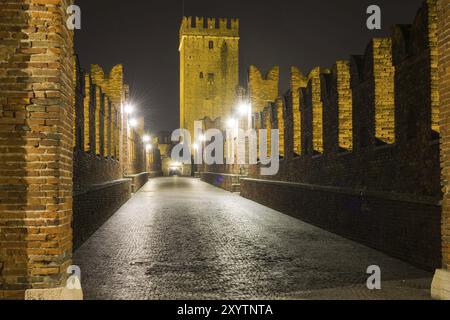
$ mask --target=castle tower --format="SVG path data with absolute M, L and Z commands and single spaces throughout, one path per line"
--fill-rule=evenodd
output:
M 235 19 L 213 19 L 195 18 L 195 22 L 191 17 L 183 17 L 180 34 L 180 127 L 190 131 L 192 139 L 194 139 L 194 122 L 207 117 L 214 119 L 220 117 L 225 118 L 231 115 L 236 99 L 236 91 L 239 81 L 239 21 Z

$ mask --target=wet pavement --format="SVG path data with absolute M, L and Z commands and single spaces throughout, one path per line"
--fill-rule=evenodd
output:
M 228 192 L 221 190 L 195 179 L 172 177 L 152 180 L 126 204 L 93 236 L 75 253 L 74 264 L 81 267 L 83 288 L 86 299 L 307 299 L 429 299 L 432 274 L 364 246 L 348 240 Z M 372 265 L 378 265 L 382 271 L 382 290 L 369 291 L 365 285 L 368 277 L 365 270 Z

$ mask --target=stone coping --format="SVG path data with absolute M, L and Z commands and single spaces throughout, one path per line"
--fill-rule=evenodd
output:
M 108 188 L 125 183 L 129 182 L 132 180 L 128 178 L 124 178 L 126 179 L 121 179 L 110 181 L 104 183 L 92 185 L 86 190 L 79 192 L 75 192 L 74 190 L 74 196 L 78 196 L 96 191 Z
M 450 302 L 450 271 L 448 270 L 440 269 L 442 270 L 437 270 L 435 276 L 433 280 L 431 292 L 433 299 L 438 300 L 449 300 Z
M 306 189 L 314 191 L 322 191 L 340 194 L 343 194 L 355 196 L 367 196 L 387 200 L 404 202 L 428 205 L 435 206 L 441 206 L 441 200 L 435 198 L 429 197 L 424 197 L 413 195 L 407 194 L 383 192 L 379 191 L 374 191 L 360 190 L 349 188 L 342 188 L 330 186 L 326 186 L 303 183 L 287 182 L 282 181 L 268 180 L 248 178 L 241 178 L 241 181 L 247 181 L 265 184 L 293 187 L 293 188 Z
M 239 178 L 243 179 L 241 178 L 246 176 L 235 174 L 228 174 L 222 173 L 206 172 L 200 172 L 200 176 L 201 174 L 212 175 L 218 175 L 226 177 L 241 177 Z
M 151 173 L 147 172 L 142 172 L 142 173 L 127 175 L 126 174 L 125 178 L 131 179 L 139 177 L 144 175 L 148 175 Z

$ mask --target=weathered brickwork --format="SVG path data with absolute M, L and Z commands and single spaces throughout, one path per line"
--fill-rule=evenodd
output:
M 104 92 L 108 97 L 109 102 L 106 108 L 107 112 L 105 112 L 104 117 L 107 124 L 105 127 L 105 136 L 108 137 L 106 148 L 106 155 L 113 158 L 119 159 L 120 155 L 120 139 L 119 141 L 120 133 L 120 121 L 123 116 L 121 112 L 121 108 L 125 99 L 126 90 L 124 88 L 124 84 L 123 65 L 118 65 L 113 67 L 109 75 L 106 75 L 101 67 L 97 65 L 91 65 L 91 72 L 93 79 L 93 83 L 98 85 L 103 88 Z
M 450 189 L 449 185 L 450 169 L 449 165 L 450 153 L 450 138 L 449 134 L 450 130 L 450 44 L 450 0 L 439 0 L 438 18 L 439 38 L 438 46 L 439 50 L 439 74 L 440 78 L 439 82 L 440 104 L 440 128 L 442 137 L 441 142 L 441 156 L 443 187 L 444 198 L 443 202 L 442 229 L 443 248 L 442 252 L 443 256 L 443 267 L 450 271 Z M 447 291 L 450 291 L 448 284 Z
M 302 121 L 300 110 L 300 97 L 301 89 L 307 87 L 308 80 L 301 72 L 298 67 L 291 67 L 290 92 L 290 96 L 292 104 L 291 108 L 293 117 L 293 150 L 294 154 L 300 156 L 302 151 L 301 121 Z
M 139 121 L 139 126 L 133 128 L 129 125 L 127 116 L 121 112 L 127 100 L 128 88 L 124 83 L 123 65 L 114 66 L 108 76 L 99 65 L 92 65 L 89 73 L 83 71 L 77 63 L 75 88 L 76 96 L 76 145 L 74 153 L 74 211 L 73 215 L 74 245 L 76 249 L 86 240 L 124 203 L 130 198 L 132 192 L 139 190 L 148 180 L 145 149 L 142 139 L 144 133 L 143 120 Z M 126 137 L 121 140 L 122 135 Z
M 375 137 L 385 144 L 391 144 L 395 142 L 395 128 L 394 85 L 395 69 L 392 64 L 392 43 L 391 39 L 374 39 L 371 48 L 373 55 L 373 70 L 375 93 Z
M 86 153 L 91 151 L 91 131 L 90 133 L 91 125 L 91 116 L 90 118 L 91 110 L 91 102 L 92 98 L 91 83 L 90 75 L 86 73 L 84 80 L 84 94 L 80 92 L 78 96 L 83 98 L 84 105 L 83 107 L 83 117 L 84 121 L 83 126 L 84 130 L 83 131 L 83 137 L 79 137 L 79 139 L 83 139 L 83 149 Z M 85 117 L 84 115 L 89 115 Z
M 319 67 L 310 72 L 309 79 L 309 84 L 307 88 L 306 103 L 305 108 L 310 110 L 312 129 L 312 139 L 313 153 L 321 154 L 324 150 L 324 126 L 323 122 L 324 116 L 324 107 L 322 95 L 323 74 L 327 74 L 330 73 L 326 70 L 321 70 Z
M 431 59 L 431 68 L 430 72 L 431 82 L 431 96 L 432 112 L 431 116 L 432 130 L 437 133 L 440 133 L 440 110 L 439 87 L 440 80 L 439 73 L 439 58 L 438 37 L 438 33 L 441 33 L 442 31 L 438 29 L 438 10 L 427 10 L 426 21 L 428 25 L 428 33 L 426 39 L 428 43 L 430 50 L 429 54 Z M 426 0 L 432 5 L 437 7 L 437 0 Z
M 279 149 L 280 157 L 284 157 L 285 155 L 285 117 L 284 113 L 285 107 L 284 102 L 282 98 L 278 98 L 275 102 L 277 121 L 277 128 L 279 131 Z
M 248 73 L 248 87 L 250 100 L 252 104 L 252 108 L 253 112 L 263 112 L 266 107 L 268 103 L 273 103 L 279 96 L 279 75 L 280 71 L 278 65 L 269 70 L 265 76 L 262 75 L 261 71 L 254 66 L 250 66 Z
M 0 298 L 23 298 L 26 290 L 32 289 L 64 287 L 67 267 L 71 264 L 72 250 L 72 168 L 73 132 L 73 35 L 66 27 L 66 9 L 73 1 L 61 0 L 1 0 L 0 6 L 0 179 Z
M 338 113 L 338 124 L 337 129 L 338 133 L 338 140 L 339 148 L 343 150 L 350 151 L 353 149 L 353 100 L 350 81 L 350 63 L 346 61 L 338 61 L 335 65 L 332 73 L 333 77 L 331 81 L 332 93 L 330 96 L 330 115 L 333 111 Z M 336 128 L 331 128 L 335 130 Z
M 127 144 L 128 154 L 128 165 L 126 171 L 126 176 L 129 176 L 143 173 L 147 171 L 147 169 L 145 166 L 146 160 L 145 162 L 146 153 L 145 146 L 142 139 L 145 133 L 144 124 L 144 117 L 137 118 L 138 125 L 134 128 L 129 127 L 128 132 L 128 140 Z
M 102 155 L 102 150 L 101 131 L 102 133 L 101 126 L 101 117 L 102 99 L 102 95 L 100 87 L 96 86 L 95 87 L 95 102 L 94 106 L 95 118 L 95 148 L 97 157 Z
M 285 97 L 284 121 L 285 127 L 285 157 L 276 176 L 260 176 L 260 166 L 249 166 L 249 177 L 255 181 L 243 180 L 241 187 L 242 195 L 256 200 L 366 244 L 395 256 L 431 270 L 441 265 L 439 222 L 439 202 L 441 198 L 439 157 L 439 131 L 436 127 L 436 84 L 444 82 L 438 78 L 436 63 L 436 1 L 431 0 L 424 3 L 411 26 L 394 26 L 391 38 L 371 40 L 364 55 L 351 57 L 350 61 L 339 61 L 329 70 L 317 68 L 310 73 L 306 88 L 300 88 L 296 104 L 300 106 L 301 124 L 301 157 L 295 157 L 295 137 L 299 136 L 295 124 L 291 91 Z M 447 230 L 444 217 L 444 249 Z M 298 205 L 293 205 L 292 198 L 299 199 Z M 441 124 L 441 131 L 446 126 Z
M 414 201 L 410 198 L 390 197 L 386 194 L 338 187 L 321 186 L 314 184 L 290 183 L 256 179 L 241 178 L 241 195 L 269 207 L 371 247 L 414 264 L 429 271 L 433 271 L 440 262 L 441 258 L 439 225 L 440 217 L 440 206 L 432 201 Z
M 272 122 L 273 124 L 273 115 L 272 117 L 273 106 L 274 105 L 270 104 L 264 109 L 263 116 L 264 129 L 267 130 L 266 136 L 267 138 L 267 156 L 270 157 L 271 155 L 272 140 L 271 131 L 273 127 Z
M 262 112 L 258 112 L 253 114 L 253 126 L 255 129 L 257 133 L 257 135 L 259 135 L 260 130 L 264 128 L 262 116 Z M 257 158 L 260 159 L 260 141 L 259 137 L 257 137 Z

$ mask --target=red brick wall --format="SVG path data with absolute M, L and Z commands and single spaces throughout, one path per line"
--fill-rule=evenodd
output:
M 440 0 L 438 4 L 439 38 L 439 49 L 440 97 L 441 109 L 440 107 L 441 119 L 441 131 L 442 135 L 441 144 L 441 149 L 442 173 L 444 196 L 442 222 L 443 250 L 443 264 L 445 268 L 450 269 L 450 184 L 449 186 L 450 178 L 450 100 L 450 0 Z
M 259 183 L 244 181 L 240 191 L 245 196 L 357 240 L 431 270 L 441 265 L 439 230 L 440 213 L 439 202 L 442 198 L 439 141 L 439 128 L 436 124 L 436 117 L 439 113 L 437 99 L 438 76 L 436 55 L 438 46 L 436 35 L 436 0 L 429 0 L 424 2 L 412 25 L 395 26 L 390 40 L 374 40 L 368 46 L 364 55 L 351 57 L 350 61 L 353 120 L 353 151 L 339 148 L 337 134 L 339 123 L 337 99 L 333 98 L 343 96 L 337 83 L 336 70 L 321 70 L 320 86 L 311 87 L 311 80 L 307 88 L 300 91 L 300 102 L 302 118 L 302 156 L 293 158 L 293 127 L 292 112 L 293 104 L 288 94 L 286 98 L 285 132 L 286 158 L 281 160 L 279 173 L 275 176 L 260 176 L 260 166 L 250 166 L 250 178 L 297 183 L 322 190 L 317 192 L 285 184 L 276 187 L 260 181 Z M 448 107 L 448 79 L 448 69 L 443 70 L 448 63 L 448 10 L 441 10 L 441 20 L 445 14 L 447 21 L 441 23 L 440 42 L 447 55 L 441 58 L 441 94 L 444 105 Z M 324 147 L 322 152 L 314 152 L 314 128 L 318 120 L 323 122 Z M 444 210 L 444 233 L 445 261 L 448 266 L 448 211 Z M 324 104 L 324 116 L 314 114 L 314 102 Z M 304 199 L 296 208 L 292 207 L 293 199 Z M 320 102 L 313 93 L 314 89 L 320 91 Z M 442 127 L 442 138 L 446 139 L 445 122 Z M 369 197 L 369 202 L 358 205 L 365 197 Z M 349 196 L 339 198 L 339 190 Z M 331 192 L 321 187 L 333 187 Z
M 413 25 L 396 27 L 391 40 L 393 50 L 386 50 L 386 55 L 392 56 L 392 62 L 395 68 L 395 74 L 390 74 L 395 85 L 395 91 L 385 87 L 382 91 L 396 100 L 391 102 L 390 108 L 395 107 L 395 114 L 389 122 L 395 121 L 395 143 L 388 144 L 376 138 L 375 126 L 376 108 L 376 97 L 374 61 L 377 57 L 373 49 L 373 42 L 369 45 L 364 55 L 351 57 L 351 79 L 353 119 L 353 134 L 354 148 L 349 152 L 339 147 L 337 130 L 339 123 L 337 99 L 333 98 L 342 94 L 338 91 L 336 71 L 321 74 L 321 99 L 324 106 L 324 153 L 313 153 L 313 112 L 311 88 L 301 91 L 302 107 L 302 156 L 292 159 L 293 149 L 292 101 L 286 98 L 285 129 L 286 159 L 281 162 L 279 175 L 271 177 L 261 177 L 266 179 L 334 186 L 429 197 L 439 200 L 441 196 L 438 133 L 433 128 L 432 116 L 434 104 L 433 78 L 437 77 L 437 71 L 433 66 L 433 54 L 437 44 L 429 35 L 436 21 L 431 19 L 435 10 L 424 4 L 417 16 Z M 259 177 L 260 167 L 254 166 L 250 169 L 251 177 Z M 399 28 L 405 29 L 403 34 Z
M 408 261 L 426 270 L 433 271 L 441 265 L 440 214 L 440 206 L 431 202 L 406 200 L 372 192 L 361 193 L 356 190 L 331 187 L 323 187 L 315 185 L 282 183 L 264 180 L 241 179 L 241 195 L 247 198 L 340 235 L 359 242 L 403 260 Z
M 72 246 L 72 208 L 73 94 L 73 34 L 66 29 L 66 9 L 72 0 L 1 0 L 0 5 L 0 44 L 3 48 L 0 55 L 0 147 L 0 298 L 23 298 L 24 290 L 64 286 L 66 268 L 71 264 Z

